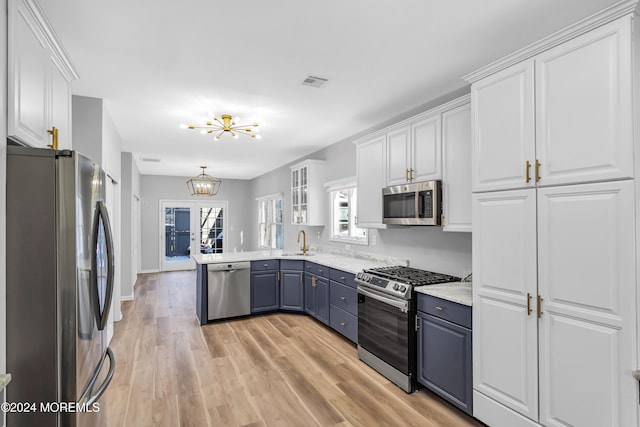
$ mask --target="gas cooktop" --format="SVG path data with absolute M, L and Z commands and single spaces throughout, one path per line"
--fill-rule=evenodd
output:
M 393 266 L 388 267 L 366 269 L 356 275 L 356 282 L 360 285 L 372 289 L 376 292 L 381 292 L 401 299 L 408 300 L 412 298 L 413 287 L 460 281 L 460 278 L 444 274 L 432 272 L 404 266 Z
M 450 282 L 460 281 L 460 278 L 440 273 L 437 273 L 405 266 L 391 266 L 364 270 L 364 272 L 373 275 L 413 286 L 419 286 Z

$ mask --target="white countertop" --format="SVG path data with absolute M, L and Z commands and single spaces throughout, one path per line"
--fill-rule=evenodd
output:
M 192 258 L 199 264 L 210 264 L 240 262 L 272 259 L 289 260 L 304 260 L 324 265 L 325 266 L 356 274 L 364 269 L 374 268 L 395 265 L 407 265 L 409 261 L 373 255 L 371 258 L 364 258 L 349 256 L 341 254 L 318 252 L 308 256 L 298 255 L 283 255 L 283 251 L 278 250 L 270 251 L 256 251 L 218 254 L 200 254 L 192 255 Z
M 454 282 L 452 283 L 446 283 L 417 287 L 415 288 L 416 292 L 437 297 L 446 300 L 469 306 L 472 306 L 472 282 Z

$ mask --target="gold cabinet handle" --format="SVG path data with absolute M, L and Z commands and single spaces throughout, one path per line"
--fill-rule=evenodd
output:
M 300 272 L 300 278 L 299 280 L 301 284 L 303 281 L 303 274 L 304 273 Z
M 536 182 L 539 182 L 540 180 L 540 168 L 541 164 L 536 158 L 535 172 L 536 178 Z
M 538 294 L 537 300 L 538 304 L 537 305 L 537 314 L 538 318 L 541 318 L 543 313 L 542 308 L 542 304 L 543 298 L 539 295 Z
M 531 315 L 532 311 L 531 304 L 532 295 L 529 293 L 527 293 L 527 315 Z
M 52 127 L 52 129 L 46 131 L 52 135 L 52 144 L 48 144 L 47 146 L 55 150 L 58 150 L 58 130 L 56 127 Z
M 527 160 L 526 163 L 526 169 L 525 167 L 526 175 L 526 183 L 529 183 L 531 179 L 530 174 L 530 168 L 531 166 L 530 161 Z
M 280 281 L 280 271 L 278 271 L 277 274 L 277 280 Z
M 315 289 L 316 285 L 316 278 L 314 275 L 312 278 L 312 287 L 314 287 Z

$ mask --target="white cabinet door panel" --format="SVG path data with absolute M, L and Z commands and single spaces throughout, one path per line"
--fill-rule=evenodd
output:
M 473 331 L 473 362 L 474 390 L 475 390 L 532 419 L 537 420 L 538 409 L 537 352 L 536 316 L 528 316 L 526 304 L 513 304 L 503 300 L 486 297 L 480 292 L 474 297 L 473 316 L 473 323 L 486 325 Z M 496 349 L 500 349 L 500 354 L 496 354 Z
M 387 185 L 393 185 L 404 184 L 409 181 L 408 169 L 410 152 L 410 128 L 409 126 L 392 131 L 387 134 L 387 176 L 388 178 Z
M 441 138 L 440 113 L 420 121 L 411 126 L 412 138 L 412 161 L 408 167 L 413 169 L 412 178 L 412 182 L 441 179 L 441 156 L 442 145 Z
M 621 400 L 631 399 L 635 392 L 625 397 L 620 395 L 619 349 L 620 339 L 620 330 L 606 326 L 556 314 L 547 310 L 540 321 L 540 406 L 541 413 L 540 423 L 550 426 L 577 426 L 592 427 L 634 425 L 627 423 L 622 425 L 620 409 L 624 409 Z M 628 382 L 634 383 L 631 378 Z
M 525 305 L 527 292 L 535 296 L 536 290 L 536 220 L 535 189 L 479 194 L 473 194 L 473 255 L 474 289 L 487 289 L 520 299 Z
M 16 17 L 12 21 L 12 31 L 11 38 L 13 42 L 10 46 L 10 65 L 13 64 L 10 70 L 10 80 L 14 83 L 9 85 L 10 96 L 8 101 L 14 103 L 8 107 L 8 134 L 17 138 L 31 146 L 44 147 L 49 143 L 47 135 L 48 113 L 47 102 L 48 74 L 47 49 L 44 41 L 31 14 L 22 3 L 12 6 L 17 8 Z
M 633 352 L 635 337 L 635 288 L 629 285 L 635 283 L 635 248 L 634 185 L 631 180 L 538 189 L 538 292 L 544 299 L 542 307 L 543 314 L 539 322 L 540 369 L 541 421 L 547 425 L 564 425 L 599 426 L 605 425 L 628 426 L 635 425 L 637 406 L 637 384 L 630 374 L 635 367 Z
M 357 222 L 359 227 L 364 227 L 381 228 L 385 226 L 382 223 L 382 188 L 384 187 L 386 179 L 385 174 L 385 154 L 386 136 L 382 135 L 374 138 L 372 140 L 360 143 L 357 147 L 357 197 L 358 215 Z
M 473 194 L 473 267 L 474 275 L 473 298 L 473 322 L 474 326 L 473 343 L 474 389 L 527 417 L 536 420 L 538 415 L 537 342 L 537 320 L 534 311 L 530 313 L 529 308 L 535 308 L 536 282 L 536 202 L 534 189 Z M 528 295 L 532 296 L 531 304 L 528 308 Z
M 471 232 L 471 144 L 470 105 L 467 104 L 442 114 L 443 168 L 443 197 L 444 231 L 452 231 Z
M 538 185 L 553 185 L 632 177 L 633 173 L 631 40 L 631 26 L 630 17 L 606 25 L 539 55 L 536 59 L 536 140 L 537 156 L 541 164 L 540 171 L 541 179 Z
M 529 60 L 497 73 L 473 84 L 471 89 L 472 99 L 472 188 L 473 192 L 518 188 L 534 187 L 535 180 L 526 181 L 526 161 L 535 164 L 534 115 L 534 60 Z

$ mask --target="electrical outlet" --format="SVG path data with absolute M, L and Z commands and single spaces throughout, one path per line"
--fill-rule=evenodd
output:
M 371 238 L 371 243 L 372 245 L 376 245 L 377 243 L 377 237 L 376 235 L 372 235 Z

